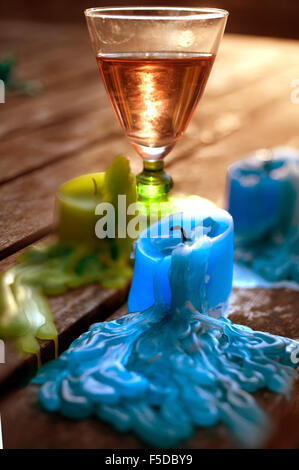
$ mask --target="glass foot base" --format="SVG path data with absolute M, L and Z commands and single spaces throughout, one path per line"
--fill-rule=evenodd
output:
M 145 203 L 154 202 L 162 202 L 168 198 L 168 194 L 173 186 L 173 182 L 171 177 L 164 172 L 164 165 L 163 160 L 149 160 L 144 162 L 143 172 L 136 176 L 137 186 L 137 196 L 138 200 Z

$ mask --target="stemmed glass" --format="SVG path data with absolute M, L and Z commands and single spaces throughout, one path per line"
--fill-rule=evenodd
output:
M 85 11 L 89 32 L 97 58 L 98 66 L 114 111 L 123 130 L 132 145 L 143 160 L 143 171 L 137 177 L 137 194 L 140 201 L 164 201 L 173 184 L 170 176 L 164 172 L 164 159 L 181 137 L 187 126 L 204 91 L 226 24 L 228 11 L 209 8 L 150 7 L 116 7 L 114 8 L 92 8 Z

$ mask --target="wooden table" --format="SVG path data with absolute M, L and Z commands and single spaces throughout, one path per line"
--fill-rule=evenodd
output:
M 122 153 L 131 158 L 133 172 L 140 171 L 141 163 L 122 134 L 113 114 L 100 79 L 84 25 L 80 26 L 19 23 L 2 23 L 0 29 L 0 53 L 15 51 L 19 56 L 18 74 L 21 79 L 39 79 L 43 84 L 43 91 L 33 98 L 7 93 L 6 103 L 0 105 L 1 158 L 0 163 L 0 266 L 1 270 L 15 262 L 16 256 L 21 250 L 51 234 L 54 194 L 61 182 L 80 174 L 104 169 L 115 154 Z M 166 160 L 168 169 L 174 178 L 177 190 L 202 195 L 222 205 L 224 192 L 226 168 L 230 163 L 256 148 L 288 144 L 299 147 L 299 105 L 291 102 L 291 82 L 298 77 L 299 42 L 240 36 L 226 36 L 223 43 L 203 99 L 186 134 Z M 143 445 L 131 434 L 120 436 L 107 425 L 92 419 L 80 422 L 74 422 L 45 414 L 38 407 L 35 387 L 23 383 L 36 371 L 35 357 L 16 355 L 13 346 L 6 341 L 6 364 L 0 366 L 1 413 L 5 448 L 137 448 Z M 235 290 L 232 296 L 231 319 L 253 327 L 299 339 L 299 293 L 287 290 Z M 61 351 L 93 322 L 124 313 L 127 290 L 120 292 L 93 285 L 50 300 L 58 330 Z M 280 397 L 263 391 L 257 394 L 259 400 L 269 411 L 277 428 L 268 443 L 267 447 L 294 447 L 299 445 L 299 400 L 295 389 L 292 399 L 288 404 Z M 184 447 L 234 447 L 223 427 L 205 430 L 200 430 Z M 44 341 L 41 345 L 43 360 L 53 358 L 53 344 Z

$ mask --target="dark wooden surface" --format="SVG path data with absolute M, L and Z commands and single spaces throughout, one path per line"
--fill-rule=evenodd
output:
M 16 254 L 25 247 L 40 240 L 51 232 L 54 195 L 61 181 L 86 172 L 104 169 L 115 154 L 122 153 L 130 157 L 133 171 L 137 172 L 142 164 L 123 136 L 112 112 L 99 77 L 85 28 L 80 26 L 24 23 L 18 22 L 0 24 L 0 54 L 15 50 L 19 57 L 18 76 L 23 79 L 37 79 L 43 83 L 43 91 L 37 96 L 27 97 L 7 93 L 6 103 L 0 105 L 0 128 L 1 144 L 0 175 L 0 270 L 15 262 Z M 205 196 L 222 205 L 227 165 L 249 152 L 259 147 L 290 144 L 299 147 L 298 123 L 299 106 L 291 103 L 291 82 L 299 76 L 298 64 L 299 44 L 294 41 L 227 35 L 224 40 L 205 94 L 185 136 L 166 159 L 168 170 L 174 178 L 177 190 Z M 35 387 L 24 385 L 36 368 L 34 357 L 17 355 L 11 344 L 6 344 L 6 365 L 0 365 L 0 409 L 2 420 L 4 448 L 103 448 L 139 447 L 143 445 L 131 435 L 119 435 L 108 426 L 93 420 L 76 423 L 43 413 L 38 408 Z M 299 339 L 299 293 L 281 289 L 276 291 L 252 290 L 234 290 L 231 305 L 231 317 L 234 321 L 249 325 L 255 328 Z M 116 311 L 125 301 L 126 292 L 107 291 L 94 285 L 50 300 L 59 332 L 61 351 L 94 321 L 101 321 L 110 315 L 125 314 L 125 306 Z M 257 397 L 269 411 L 276 425 L 273 435 L 264 446 L 269 447 L 298 447 L 299 435 L 296 424 L 299 418 L 299 399 L 295 388 L 292 399 L 288 404 L 280 397 L 262 391 Z M 199 432 L 184 447 L 229 447 L 234 446 L 223 427 Z M 41 344 L 44 361 L 53 357 L 53 347 L 49 341 Z

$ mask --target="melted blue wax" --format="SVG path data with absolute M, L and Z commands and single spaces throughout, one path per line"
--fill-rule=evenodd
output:
M 40 369 L 33 382 L 40 385 L 39 400 L 48 412 L 58 412 L 72 419 L 84 419 L 93 415 L 113 425 L 120 432 L 134 431 L 138 437 L 151 446 L 164 448 L 176 446 L 193 435 L 196 427 L 209 427 L 221 422 L 227 426 L 233 435 L 243 446 L 255 446 L 261 442 L 269 427 L 269 420 L 250 393 L 265 387 L 274 392 L 288 394 L 296 373 L 290 358 L 290 350 L 297 344 L 291 340 L 266 333 L 256 332 L 247 327 L 233 324 L 228 318 L 211 318 L 206 307 L 206 278 L 211 242 L 208 236 L 204 235 L 193 244 L 181 243 L 173 249 L 169 276 L 172 295 L 170 305 L 164 303 L 159 281 L 155 283 L 155 304 L 142 312 L 129 314 L 117 320 L 95 324 L 75 341 L 58 359 L 45 365 Z M 193 268 L 196 261 L 196 276 Z
M 298 290 L 299 286 L 299 153 L 289 148 L 276 148 L 266 152 L 259 152 L 232 165 L 228 171 L 228 211 L 233 215 L 235 230 L 235 263 L 233 287 L 264 287 L 275 288 L 286 287 Z

